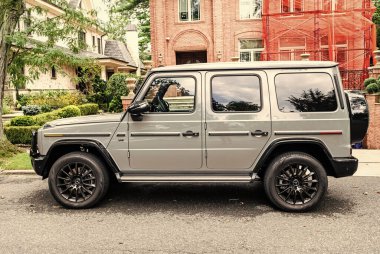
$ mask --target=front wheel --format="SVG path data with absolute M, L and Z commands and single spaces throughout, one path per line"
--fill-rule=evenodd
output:
M 307 211 L 317 206 L 324 196 L 327 189 L 328 183 L 326 172 L 321 163 L 313 157 L 308 154 L 299 152 L 293 152 L 280 155 L 273 160 L 268 167 L 265 173 L 264 180 L 264 185 L 265 191 L 268 197 L 274 205 L 282 210 L 290 212 L 302 212 Z
M 81 152 L 74 152 L 65 155 L 58 159 L 53 165 L 49 174 L 49 189 L 55 200 L 64 206 L 70 208 L 74 208 L 78 209 L 83 208 L 88 208 L 98 203 L 106 194 L 109 186 L 109 176 L 103 163 L 92 154 Z

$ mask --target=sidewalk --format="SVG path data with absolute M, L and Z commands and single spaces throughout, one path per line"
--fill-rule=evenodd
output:
M 358 170 L 354 176 L 375 176 L 380 177 L 380 150 L 355 149 L 353 151 L 353 156 L 354 156 L 359 159 L 359 166 Z

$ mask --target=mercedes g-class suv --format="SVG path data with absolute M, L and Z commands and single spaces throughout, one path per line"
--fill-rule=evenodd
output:
M 34 134 L 30 153 L 34 169 L 43 179 L 48 178 L 49 188 L 54 198 L 62 205 L 71 208 L 88 208 L 98 203 L 105 196 L 112 176 L 120 182 L 237 182 L 247 183 L 257 180 L 263 180 L 265 192 L 272 203 L 281 210 L 298 212 L 312 209 L 322 200 L 328 185 L 328 176 L 341 177 L 353 175 L 358 168 L 358 160 L 352 156 L 351 144 L 362 140 L 368 128 L 368 112 L 365 99 L 356 93 L 349 97 L 344 91 L 336 62 L 323 62 L 302 61 L 298 62 L 217 63 L 160 67 L 150 71 L 127 111 L 122 114 L 90 116 L 57 120 L 46 124 Z M 350 100 L 355 109 L 351 111 Z

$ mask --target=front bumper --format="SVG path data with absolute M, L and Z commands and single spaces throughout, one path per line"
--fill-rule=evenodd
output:
M 334 158 L 331 160 L 332 166 L 333 164 L 334 176 L 337 178 L 349 176 L 351 176 L 357 171 L 358 165 L 358 159 L 354 157 L 348 157 L 346 158 Z
M 39 156 L 37 157 L 31 157 L 31 160 L 32 166 L 37 175 L 43 176 L 44 178 L 44 167 L 46 163 L 46 160 L 44 156 Z

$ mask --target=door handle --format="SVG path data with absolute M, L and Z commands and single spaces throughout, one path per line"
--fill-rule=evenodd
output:
M 268 132 L 266 132 L 259 130 L 255 130 L 257 131 L 251 132 L 252 137 L 253 136 L 259 137 L 262 136 L 268 136 Z
M 199 132 L 187 131 L 185 132 L 184 132 L 181 134 L 185 137 L 198 137 L 199 136 Z

